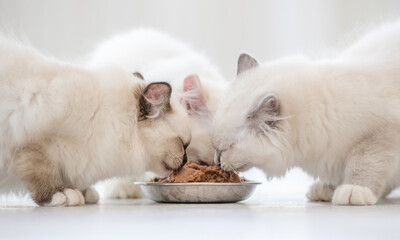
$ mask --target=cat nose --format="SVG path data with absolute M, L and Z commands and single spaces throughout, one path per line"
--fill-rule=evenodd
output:
M 218 149 L 215 150 L 214 160 L 215 164 L 219 166 L 219 167 L 221 166 L 220 159 L 222 151 Z

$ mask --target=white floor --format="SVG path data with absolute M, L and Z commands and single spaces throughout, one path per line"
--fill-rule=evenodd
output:
M 36 207 L 29 198 L 0 197 L 0 240 L 17 239 L 78 239 L 158 239 L 238 239 L 243 240 L 252 239 L 332 239 L 336 240 L 349 239 L 400 239 L 400 190 L 395 191 L 386 199 L 381 200 L 376 206 L 360 207 L 351 207 L 333 206 L 329 203 L 312 203 L 307 201 L 304 195 L 313 179 L 297 170 L 292 172 L 283 180 L 276 179 L 259 186 L 251 198 L 243 202 L 235 204 L 158 204 L 146 199 L 132 200 L 103 200 L 97 205 L 91 205 L 80 207 L 56 208 Z M 252 172 L 250 176 L 262 181 L 263 174 Z
M 333 239 L 337 240 L 346 239 L 400 239 L 400 191 L 395 192 L 375 206 L 363 207 L 343 207 L 333 206 L 329 203 L 309 203 L 302 194 L 284 195 L 265 195 L 263 191 L 257 191 L 251 198 L 243 202 L 235 204 L 158 204 L 146 199 L 132 200 L 103 200 L 97 205 L 91 205 L 80 207 L 54 208 L 38 207 L 26 200 L 3 201 L 0 207 L 0 239 L 150 239 Z

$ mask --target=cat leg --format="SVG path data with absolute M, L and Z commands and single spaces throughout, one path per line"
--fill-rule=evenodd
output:
M 324 183 L 320 181 L 317 181 L 311 186 L 309 191 L 307 192 L 306 197 L 311 201 L 331 201 L 333 196 L 333 193 L 335 189 L 333 185 Z
M 30 192 L 31 196 L 35 203 L 42 206 L 76 206 L 84 204 L 84 199 L 82 194 L 79 190 L 71 188 L 65 184 L 62 178 L 62 172 L 59 166 L 56 166 L 46 155 L 40 146 L 36 145 L 29 145 L 18 151 L 15 161 L 15 171 L 24 183 Z
M 388 196 L 395 188 L 396 187 L 388 186 L 384 189 L 384 190 L 381 197 L 384 198 Z
M 374 205 L 382 195 L 386 187 L 387 182 L 395 173 L 400 155 L 397 148 L 399 144 L 397 133 L 388 131 L 378 134 L 366 139 L 353 148 L 347 158 L 344 177 L 342 185 L 338 186 L 334 192 L 332 202 L 336 205 Z
M 90 187 L 86 189 L 83 191 L 83 193 L 85 201 L 86 204 L 96 204 L 99 200 L 99 195 L 97 191 L 92 187 Z
M 133 182 L 137 179 L 131 178 L 125 178 L 123 179 L 112 179 L 108 180 L 104 183 L 105 185 L 105 197 L 108 198 L 119 198 L 123 199 L 128 198 L 142 198 L 143 196 L 140 186 L 136 185 Z

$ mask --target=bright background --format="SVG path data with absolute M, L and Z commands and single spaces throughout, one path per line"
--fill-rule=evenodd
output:
M 34 46 L 45 53 L 66 60 L 75 60 L 92 50 L 98 42 L 113 35 L 138 27 L 149 27 L 157 29 L 190 43 L 197 49 L 205 52 L 220 68 L 223 74 L 228 80 L 233 78 L 236 68 L 235 63 L 240 52 L 245 51 L 250 53 L 260 60 L 265 61 L 293 54 L 304 54 L 314 58 L 331 54 L 353 40 L 361 33 L 383 22 L 400 18 L 400 0 L 377 0 L 373 1 L 363 0 L 278 0 L 274 1 L 260 0 L 116 0 L 0 0 L 0 26 L 7 31 L 26 38 Z M 299 170 L 294 170 L 282 180 L 275 180 L 268 184 L 264 184 L 260 191 L 272 194 L 304 194 L 312 180 Z M 263 179 L 263 175 L 256 171 L 251 171 L 251 178 Z

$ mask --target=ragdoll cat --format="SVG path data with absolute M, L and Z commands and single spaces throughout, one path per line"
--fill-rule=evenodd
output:
M 268 177 L 283 176 L 290 167 L 298 166 L 319 180 L 311 188 L 307 195 L 310 200 L 332 201 L 336 205 L 372 205 L 399 185 L 400 135 L 400 21 L 380 28 L 367 35 L 335 58 L 319 61 L 313 61 L 302 58 L 289 58 L 261 65 L 253 58 L 245 54 L 239 56 L 237 77 L 227 91 L 214 118 L 213 144 L 216 149 L 215 160 L 223 169 L 243 171 L 254 166 L 263 170 Z
M 203 164 L 213 164 L 214 151 L 212 147 L 210 134 L 212 117 L 215 112 L 223 92 L 226 87 L 226 83 L 217 69 L 205 56 L 194 51 L 190 46 L 163 33 L 149 29 L 138 29 L 114 37 L 101 43 L 89 57 L 87 61 L 88 65 L 95 66 L 114 64 L 140 76 L 150 82 L 165 81 L 170 83 L 174 90 L 171 97 L 180 101 L 188 113 L 192 135 L 192 139 L 187 151 L 188 159 Z M 141 197 L 140 187 L 133 185 L 134 178 L 124 180 L 112 180 L 107 185 L 105 194 L 109 197 Z
M 86 69 L 48 58 L 29 48 L 10 41 L 2 37 L 0 41 L 0 186 L 4 189 L 14 189 L 18 186 L 27 188 L 35 202 L 40 205 L 51 206 L 73 206 L 97 202 L 99 196 L 90 186 L 100 180 L 116 176 L 141 174 L 146 171 L 152 171 L 165 176 L 183 164 L 185 149 L 190 142 L 191 135 L 186 112 L 179 102 L 170 98 L 172 89 L 168 83 L 162 82 L 149 84 L 131 74 L 115 68 L 100 68 Z

